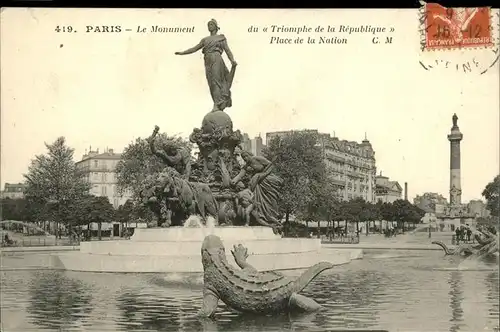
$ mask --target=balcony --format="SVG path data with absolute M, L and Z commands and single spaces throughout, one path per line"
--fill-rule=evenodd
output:
M 80 169 L 85 172 L 114 172 L 115 170 L 105 165 L 103 166 L 89 166 L 81 167 Z
M 334 162 L 339 163 L 344 163 L 345 161 L 345 159 L 341 157 L 333 155 L 327 153 L 326 156 L 327 159 Z
M 335 185 L 343 187 L 345 187 L 345 185 L 346 185 L 344 180 L 336 179 L 331 179 L 331 182 Z

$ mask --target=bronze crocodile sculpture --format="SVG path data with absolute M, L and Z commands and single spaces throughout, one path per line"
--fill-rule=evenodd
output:
M 433 241 L 432 244 L 435 244 L 441 247 L 445 251 L 445 255 L 465 256 L 469 256 L 471 255 L 479 249 L 474 246 L 470 244 L 464 244 L 460 245 L 453 249 L 449 248 L 446 244 L 441 241 Z
M 321 262 L 311 267 L 297 278 L 290 278 L 274 271 L 260 272 L 246 262 L 247 255 L 247 249 L 240 244 L 231 251 L 237 264 L 241 269 L 236 268 L 228 263 L 224 246 L 220 238 L 214 235 L 209 235 L 204 238 L 201 251 L 204 276 L 203 305 L 199 316 L 212 317 L 215 313 L 219 300 L 223 301 L 226 305 L 240 312 L 259 314 L 284 313 L 297 310 L 302 311 L 314 311 L 320 309 L 320 305 L 313 300 L 297 293 L 302 290 L 318 275 L 325 270 L 333 268 L 333 264 L 326 262 Z
M 471 256 L 484 257 L 498 255 L 498 236 L 482 229 L 481 235 L 477 234 L 474 237 L 477 243 L 478 244 L 462 244 L 453 249 L 448 248 L 447 245 L 440 241 L 434 241 L 431 243 L 440 246 L 444 250 L 446 255 L 463 256 Z

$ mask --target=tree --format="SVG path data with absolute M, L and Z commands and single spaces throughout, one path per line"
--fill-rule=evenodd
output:
M 346 214 L 347 210 L 345 206 L 345 202 L 341 202 L 338 198 L 336 204 L 336 205 L 332 207 L 331 212 L 331 216 L 330 218 L 333 224 L 333 228 L 335 232 L 336 227 L 340 227 L 340 221 L 347 221 L 347 217 Z M 335 222 L 337 222 L 337 226 L 335 226 Z M 347 230 L 347 225 L 345 229 Z
M 414 225 L 422 222 L 422 219 L 426 213 L 426 211 L 415 205 L 412 205 L 412 208 L 409 219 L 409 222 L 412 222 Z
M 383 206 L 384 206 L 382 200 L 379 200 L 374 204 L 373 209 L 374 217 L 374 221 L 379 221 L 380 228 L 379 231 L 381 233 L 383 232 L 382 227 L 383 213 L 382 214 Z
M 402 199 L 399 199 L 393 202 L 393 219 L 398 222 L 398 226 L 402 227 L 402 231 L 405 232 L 405 223 L 409 222 L 416 223 L 420 223 L 421 219 L 425 213 L 425 211 L 407 201 Z
M 318 195 L 317 184 L 325 179 L 325 166 L 323 160 L 323 153 L 321 148 L 317 146 L 318 138 L 317 134 L 304 131 L 294 131 L 281 137 L 279 136 L 272 139 L 262 153 L 275 164 L 277 174 L 283 179 L 283 186 L 280 199 L 280 207 L 281 211 L 285 216 L 285 225 L 289 222 L 290 215 L 297 214 L 307 215 L 311 218 L 316 219 L 318 214 L 315 211 L 314 200 Z M 311 213 L 317 214 L 313 217 Z
M 310 198 L 298 205 L 297 217 L 307 222 L 317 222 L 318 228 L 318 237 L 320 237 L 320 221 L 326 221 L 330 224 L 338 210 L 338 202 L 334 194 L 335 190 L 336 190 L 334 186 L 325 174 L 323 181 L 311 181 L 309 189 L 310 191 Z
M 388 202 L 384 202 L 380 207 L 380 217 L 384 220 L 386 221 L 386 228 L 387 230 L 390 221 L 394 221 L 394 214 L 395 216 L 393 204 Z
M 482 195 L 486 200 L 486 207 L 490 212 L 492 216 L 500 217 L 500 175 L 498 175 L 489 183 L 488 183 L 482 193 Z
M 118 220 L 121 224 L 121 228 L 122 230 L 124 224 L 128 226 L 128 225 L 132 219 L 133 216 L 135 211 L 134 212 L 135 207 L 133 201 L 129 198 L 124 204 L 119 206 L 116 212 L 117 222 Z
M 342 219 L 338 219 L 341 215 L 341 202 L 339 198 L 336 194 L 338 190 L 338 186 L 332 182 L 328 176 L 322 184 L 322 189 L 320 199 L 319 201 L 321 205 L 320 210 L 324 220 L 326 220 L 328 224 L 331 228 L 328 233 L 329 233 L 331 239 L 333 239 L 335 225 L 335 221 L 344 220 Z
M 98 197 L 96 196 L 92 196 L 84 201 L 83 209 L 81 210 L 85 211 L 85 220 L 87 220 L 88 226 L 89 231 L 90 229 L 90 223 L 97 223 L 98 227 L 98 239 L 101 240 L 102 238 L 101 230 L 102 228 L 102 223 L 109 223 L 114 221 L 115 215 L 115 211 L 112 205 L 107 197 L 103 196 Z
M 71 231 L 74 227 L 88 225 L 89 223 L 88 217 L 91 213 L 92 209 L 92 204 L 94 197 L 90 194 L 82 196 L 78 199 L 71 202 L 68 206 L 68 229 Z
M 365 223 L 365 229 L 366 235 L 368 235 L 370 226 L 370 222 L 375 220 L 377 216 L 377 213 L 375 205 L 370 202 L 364 201 L 361 204 L 361 206 L 360 221 Z
M 27 203 L 25 199 L 21 198 L 14 199 L 8 198 L 4 198 L 6 199 L 1 199 L 1 205 L 2 219 L 7 220 L 24 221 L 28 219 Z
M 344 203 L 344 211 L 343 213 L 347 221 L 356 223 L 356 232 L 359 236 L 359 222 L 368 221 L 371 216 L 370 209 L 367 202 L 363 198 L 357 197 Z
M 498 227 L 500 224 L 500 218 L 496 216 L 489 216 L 485 217 L 481 217 L 477 218 L 477 225 L 483 225 L 489 227 Z
M 148 175 L 157 174 L 165 168 L 165 164 L 157 156 L 152 154 L 147 139 L 137 138 L 136 141 L 127 146 L 121 156 L 121 161 L 117 164 L 116 171 L 118 189 L 122 192 L 129 190 L 135 199 L 139 194 L 142 182 Z M 192 144 L 188 141 L 179 137 L 171 137 L 163 133 L 157 136 L 155 144 L 162 145 L 169 141 L 186 148 L 188 151 L 192 151 Z
M 59 235 L 59 223 L 69 218 L 70 211 L 68 208 L 73 202 L 77 201 L 87 194 L 90 188 L 90 184 L 86 180 L 84 176 L 84 170 L 78 169 L 73 160 L 74 149 L 66 146 L 65 137 L 60 137 L 52 144 L 44 143 L 48 151 L 47 155 L 38 155 L 32 160 L 28 169 L 28 173 L 24 175 L 26 182 L 25 196 L 30 204 L 47 207 L 46 212 L 44 215 L 45 219 L 52 218 L 56 221 L 56 236 Z

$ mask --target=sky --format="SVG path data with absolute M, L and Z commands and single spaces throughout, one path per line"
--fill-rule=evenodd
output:
M 425 192 L 438 192 L 448 197 L 450 152 L 447 137 L 452 125 L 452 113 L 458 114 L 458 124 L 464 136 L 461 147 L 463 201 L 481 198 L 482 188 L 499 173 L 499 88 L 498 65 L 481 75 L 477 72 L 466 73 L 443 67 L 425 71 L 419 62 L 464 61 L 475 57 L 489 61 L 487 50 L 478 50 L 421 52 L 417 10 L 186 10 L 4 9 L 1 15 L 1 185 L 22 181 L 32 157 L 46 152 L 44 142 L 50 143 L 65 135 L 68 145 L 75 149 L 75 160 L 79 160 L 89 147 L 102 151 L 108 147 L 120 152 L 135 138 L 149 136 L 156 124 L 162 132 L 188 137 L 194 127 L 200 127 L 203 116 L 212 109 L 201 52 L 184 56 L 173 55 L 195 45 L 207 35 L 206 22 L 213 17 L 218 21 L 238 64 L 232 90 L 233 106 L 225 111 L 231 116 L 235 128 L 254 136 L 280 130 L 314 129 L 335 135 L 341 139 L 361 141 L 366 134 L 376 152 L 377 172 L 408 185 L 410 199 Z M 327 25 L 394 27 L 393 33 L 314 33 L 314 27 Z M 347 44 L 269 44 L 272 36 L 283 38 L 334 36 L 347 38 Z M 176 27 L 194 27 L 193 33 L 136 33 L 137 25 L 149 28 L 153 25 Z M 308 26 L 313 28 L 313 33 L 280 33 L 262 32 L 262 26 Z M 120 25 L 133 31 L 118 33 L 85 33 L 87 26 Z M 76 33 L 54 32 L 56 25 L 72 26 Z M 392 35 L 392 43 L 372 44 L 374 35 L 383 40 Z M 248 32 L 250 26 L 259 27 L 259 32 Z

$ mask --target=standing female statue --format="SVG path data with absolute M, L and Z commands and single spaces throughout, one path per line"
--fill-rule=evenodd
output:
M 204 56 L 204 60 L 206 77 L 210 91 L 214 104 L 212 111 L 222 111 L 227 107 L 232 107 L 231 92 L 230 90 L 234 76 L 235 71 L 237 64 L 228 45 L 226 37 L 222 34 L 218 34 L 219 27 L 215 19 L 211 19 L 208 23 L 209 36 L 203 38 L 197 45 L 182 52 L 176 52 L 175 55 L 185 55 L 195 53 L 201 49 Z M 222 58 L 222 52 L 225 52 L 231 63 L 231 71 L 228 70 Z

